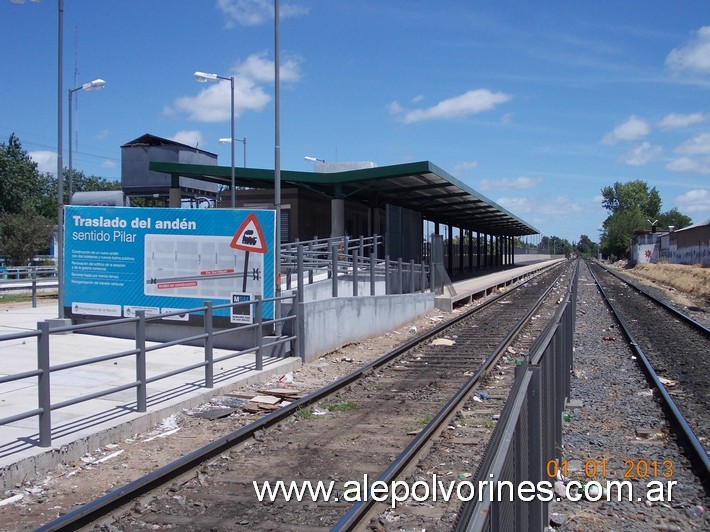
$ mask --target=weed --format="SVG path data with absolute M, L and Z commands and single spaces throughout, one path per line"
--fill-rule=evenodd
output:
M 430 414 L 429 414 L 419 421 L 419 423 L 423 425 L 427 425 L 434 419 L 434 415 Z
M 304 420 L 308 419 L 312 419 L 316 416 L 315 415 L 312 408 L 310 407 L 299 407 L 294 414 L 297 418 Z
M 19 293 L 4 293 L 0 295 L 0 304 L 28 303 L 32 301 L 32 298 L 31 294 Z M 37 293 L 37 301 L 47 301 L 52 299 L 56 300 L 56 295 L 50 295 L 42 293 L 43 294 Z
M 321 403 L 322 408 L 332 412 L 340 412 L 349 411 L 357 408 L 357 404 L 349 401 L 334 399 L 326 400 Z

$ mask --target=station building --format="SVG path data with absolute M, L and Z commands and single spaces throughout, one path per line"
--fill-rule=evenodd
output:
M 377 254 L 407 261 L 424 262 L 432 259 L 442 263 L 451 276 L 469 270 L 510 265 L 515 264 L 515 239 L 540 233 L 537 229 L 427 160 L 379 167 L 371 163 L 316 163 L 313 172 L 280 170 L 281 201 L 280 212 L 280 234 L 282 243 L 340 236 L 352 237 L 382 235 L 384 249 Z M 147 134 L 122 145 L 122 189 L 129 196 L 163 197 L 170 207 L 180 207 L 186 202 L 214 202 L 222 208 L 231 208 L 232 171 L 234 172 L 235 208 L 274 208 L 275 170 L 267 169 L 219 166 L 215 154 L 170 140 Z

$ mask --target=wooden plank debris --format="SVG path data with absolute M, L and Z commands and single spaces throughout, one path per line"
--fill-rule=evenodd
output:
M 301 398 L 303 395 L 300 389 L 293 388 L 276 388 L 272 389 L 263 389 L 257 390 L 257 394 L 269 395 L 284 398 Z
M 252 397 L 250 401 L 251 402 L 259 404 L 263 404 L 274 405 L 280 402 L 281 398 L 276 396 L 268 395 L 257 395 Z

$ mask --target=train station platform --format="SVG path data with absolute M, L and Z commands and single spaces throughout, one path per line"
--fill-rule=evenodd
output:
M 489 295 L 493 292 L 509 286 L 534 274 L 558 262 L 564 261 L 564 258 L 553 258 L 546 260 L 535 260 L 525 261 L 524 254 L 516 266 L 508 266 L 495 271 L 483 270 L 466 273 L 452 279 L 451 285 L 445 286 L 443 294 L 435 295 L 435 307 L 447 312 L 451 312 L 455 306 L 465 305 L 475 300 Z
M 242 385 L 272 380 L 280 375 L 296 370 L 301 364 L 300 358 L 264 357 L 264 369 L 257 372 L 253 353 L 228 360 L 215 376 L 215 388 L 204 388 L 204 370 L 196 369 L 151 383 L 148 388 L 148 413 L 136 412 L 135 390 L 128 390 L 52 411 L 52 442 L 50 447 L 40 447 L 37 416 L 0 426 L 0 488 L 8 489 L 27 479 L 42 478 L 58 464 L 71 462 L 98 448 L 149 430 L 174 413 L 199 406 Z M 52 405 L 84 395 L 136 380 L 136 369 L 132 356 L 98 365 L 84 366 L 64 378 L 60 371 L 52 376 Z M 561 259 L 541 261 L 454 280 L 452 290 L 445 288 L 443 295 L 436 296 L 436 307 L 449 312 L 456 306 L 484 296 L 527 277 Z M 83 358 L 135 349 L 135 340 L 74 333 L 51 336 L 50 350 L 52 366 Z M 57 302 L 42 302 L 34 309 L 29 302 L 0 308 L 0 336 L 17 332 L 36 330 L 39 322 L 55 319 L 57 315 Z M 38 402 L 37 378 L 29 378 L 22 381 L 0 384 L 0 419 L 34 408 Z M 37 366 L 37 346 L 34 340 L 0 341 L 0 376 L 34 370 Z M 203 348 L 176 345 L 151 353 L 155 371 L 162 374 L 186 365 L 186 361 L 201 356 Z M 215 359 L 225 352 L 215 349 Z
M 39 424 L 37 415 L 0 426 L 0 488 L 7 489 L 26 479 L 41 478 L 59 463 L 73 461 L 100 447 L 147 431 L 176 412 L 196 407 L 239 386 L 266 381 L 295 370 L 302 364 L 299 358 L 264 357 L 262 371 L 255 370 L 255 354 L 244 354 L 220 363 L 215 372 L 213 389 L 204 387 L 204 369 L 198 368 L 148 384 L 147 413 L 136 412 L 136 389 L 127 390 L 52 411 L 52 441 L 50 447 L 40 447 L 39 442 Z M 52 373 L 51 398 L 53 405 L 137 380 L 134 356 L 120 359 Z M 135 340 L 74 333 L 50 335 L 50 354 L 53 367 L 75 360 L 135 349 Z M 31 303 L 10 305 L 0 309 L 0 336 L 19 332 L 36 330 L 38 322 L 57 318 L 57 303 L 39 302 L 36 308 L 32 308 Z M 0 384 L 0 418 L 10 417 L 35 408 L 38 403 L 37 377 Z M 33 338 L 0 342 L 0 376 L 36 370 L 38 356 L 37 343 Z M 165 374 L 199 360 L 205 355 L 202 347 L 175 345 L 151 352 L 149 366 L 150 374 Z M 228 351 L 214 349 L 215 360 Z

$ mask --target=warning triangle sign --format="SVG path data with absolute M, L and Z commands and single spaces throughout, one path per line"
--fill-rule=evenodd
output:
M 231 249 L 232 248 L 249 252 L 262 253 L 267 253 L 267 246 L 262 230 L 255 213 L 250 213 L 245 219 L 237 230 L 230 244 Z

